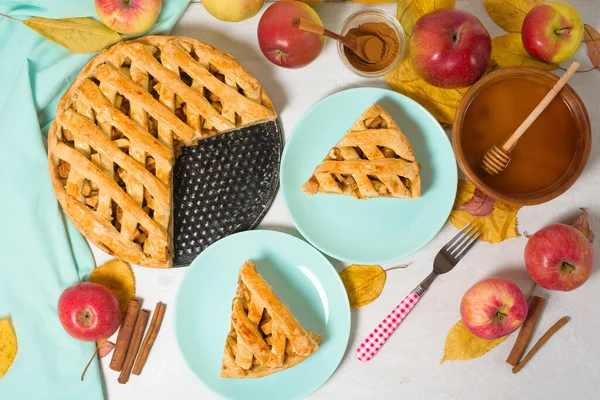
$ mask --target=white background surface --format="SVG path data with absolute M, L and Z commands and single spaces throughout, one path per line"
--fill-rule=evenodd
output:
M 422 250 L 406 259 L 412 263 L 408 269 L 391 271 L 385 288 L 379 299 L 362 309 L 352 311 L 352 329 L 347 352 L 340 366 L 327 383 L 311 395 L 311 399 L 396 399 L 403 398 L 438 399 L 600 399 L 600 314 L 600 274 L 597 270 L 583 287 L 571 293 L 549 292 L 537 288 L 536 293 L 548 297 L 548 302 L 534 334 L 535 341 L 557 320 L 565 314 L 571 317 L 569 324 L 553 337 L 519 374 L 513 375 L 505 360 L 516 338 L 512 336 L 485 356 L 475 360 L 440 363 L 446 333 L 459 318 L 459 305 L 463 293 L 481 278 L 499 276 L 513 279 L 525 293 L 532 286 L 521 261 L 526 238 L 513 239 L 497 245 L 479 243 L 453 272 L 439 277 L 426 295 L 382 350 L 370 363 L 362 364 L 353 357 L 353 349 L 394 306 L 429 273 L 435 253 L 456 231 L 449 223 L 438 236 Z M 300 70 L 286 70 L 270 64 L 259 51 L 256 34 L 256 26 L 261 14 L 249 20 L 234 24 L 220 22 L 208 15 L 201 4 L 191 4 L 172 34 L 189 36 L 216 46 L 233 55 L 257 77 L 267 91 L 280 115 L 287 136 L 303 113 L 318 100 L 343 89 L 361 86 L 388 87 L 383 79 L 363 79 L 354 75 L 341 64 L 334 42 L 328 39 L 324 52 L 314 63 Z M 101 360 L 107 399 L 216 399 L 187 368 L 176 345 L 172 324 L 175 295 L 186 268 L 163 271 L 134 267 L 137 284 L 137 296 L 143 298 L 145 308 L 152 309 L 158 300 L 167 303 L 167 311 L 163 325 L 142 375 L 132 377 L 126 385 L 117 384 L 118 374 L 108 368 L 110 356 Z M 523 208 L 519 213 L 519 231 L 533 232 L 549 223 L 568 220 L 576 215 L 577 207 L 587 207 L 597 236 L 594 247 L 596 258 L 600 257 L 600 102 L 600 72 L 577 74 L 571 81 L 588 108 L 594 134 L 592 155 L 582 176 L 566 194 L 544 205 Z M 336 30 L 347 16 L 365 5 L 338 3 L 321 5 L 316 8 L 326 27 Z M 297 235 L 279 194 L 259 228 L 279 230 Z M 481 1 L 458 0 L 457 7 L 477 15 L 493 36 L 503 33 L 487 16 Z M 596 0 L 572 1 L 588 24 L 600 29 L 600 9 Z M 392 3 L 373 6 L 395 15 L 396 5 Z M 111 258 L 92 246 L 99 265 Z M 344 264 L 332 260 L 337 269 L 342 270 Z

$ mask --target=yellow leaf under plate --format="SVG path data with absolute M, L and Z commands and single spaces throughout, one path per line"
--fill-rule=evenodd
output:
M 440 363 L 450 360 L 469 360 L 481 357 L 506 339 L 508 335 L 496 339 L 488 340 L 477 337 L 470 332 L 460 319 L 449 331 L 444 346 L 444 354 Z
M 454 205 L 448 220 L 459 230 L 469 223 L 473 224 L 482 234 L 481 240 L 491 243 L 498 243 L 511 238 L 515 238 L 519 236 L 517 229 L 517 213 L 521 207 L 507 204 L 489 197 L 480 192 L 469 180 L 459 179 L 457 193 Z
M 17 352 L 17 339 L 13 328 L 8 318 L 0 319 L 0 378 L 2 378 L 7 372 L 13 362 Z
M 121 308 L 122 316 L 124 316 L 130 301 L 135 295 L 135 281 L 131 266 L 120 260 L 113 260 L 93 270 L 88 280 L 108 287 L 117 297 Z
M 449 89 L 440 88 L 429 84 L 422 79 L 415 70 L 410 59 L 410 53 L 407 52 L 406 56 L 395 70 L 385 75 L 385 80 L 394 90 L 411 98 L 416 101 L 428 110 L 441 124 L 448 125 L 452 124 L 459 104 L 469 88 Z
M 406 34 L 410 36 L 415 23 L 420 17 L 437 9 L 446 8 L 454 8 L 456 0 L 398 0 L 397 17 L 404 29 Z
M 85 17 L 58 19 L 50 19 L 39 17 L 34 17 L 21 21 L 26 25 L 48 39 L 76 53 L 93 53 L 104 49 L 118 42 L 123 40 L 119 33 L 109 28 L 100 22 L 90 17 Z
M 347 292 L 351 308 L 360 308 L 370 303 L 379 297 L 384 287 L 386 280 L 386 272 L 380 265 L 350 265 L 339 274 Z
M 533 57 L 528 54 L 523 45 L 520 33 L 510 33 L 505 35 L 496 37 L 492 39 L 492 53 L 491 58 L 499 67 L 518 66 L 530 66 L 550 70 L 557 69 L 558 65 L 546 63 Z
M 543 2 L 543 0 L 484 0 L 484 6 L 491 19 L 499 26 L 506 31 L 510 33 L 517 33 L 521 32 L 523 22 L 525 17 L 530 10 L 537 5 Z

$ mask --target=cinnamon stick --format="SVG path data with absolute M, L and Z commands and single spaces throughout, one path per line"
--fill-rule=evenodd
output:
M 130 376 L 133 365 L 140 346 L 149 317 L 149 311 L 145 310 L 141 310 L 136 321 L 131 340 L 123 365 L 121 372 L 118 378 L 118 382 L 122 384 L 126 384 Z
M 111 360 L 109 366 L 112 370 L 121 371 L 122 367 L 131 339 L 134 328 L 141 306 L 141 302 L 136 299 L 132 299 L 128 305 L 125 316 L 119 331 Z
M 537 296 L 533 296 L 529 306 L 528 314 L 519 332 L 515 343 L 506 361 L 506 362 L 512 366 L 516 366 L 525 352 L 526 349 L 531 340 L 534 329 L 540 317 L 546 301 L 544 298 Z
M 514 368 L 513 366 L 512 372 L 515 374 L 521 370 L 525 365 L 545 343 L 547 340 L 569 321 L 569 317 L 565 316 L 560 319 L 540 338 L 529 352 L 522 361 L 518 363 Z
M 160 302 L 156 305 L 150 325 L 142 343 L 138 356 L 137 356 L 133 370 L 133 374 L 140 375 L 141 372 L 147 360 L 150 351 L 155 341 L 157 335 L 162 323 L 166 308 L 166 304 Z

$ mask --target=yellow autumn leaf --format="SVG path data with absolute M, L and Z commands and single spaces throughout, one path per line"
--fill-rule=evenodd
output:
M 469 360 L 481 357 L 506 339 L 509 335 L 490 340 L 479 338 L 471 333 L 460 319 L 449 331 L 444 346 L 444 355 L 440 362 L 451 360 Z
M 119 33 L 109 28 L 100 22 L 90 17 L 85 17 L 58 19 L 50 19 L 39 17 L 33 17 L 21 21 L 26 25 L 48 39 L 76 53 L 93 53 L 104 49 L 118 42 L 123 40 Z
M 131 266 L 120 260 L 113 260 L 93 270 L 88 280 L 108 287 L 117 297 L 121 308 L 122 316 L 124 316 L 130 301 L 135 295 L 135 281 Z
M 416 101 L 424 107 L 443 125 L 452 125 L 459 104 L 469 88 L 451 89 L 446 89 L 433 86 L 424 81 L 415 70 L 410 59 L 410 54 L 409 51 L 396 69 L 384 76 L 386 81 L 394 90 L 411 98 Z
M 414 24 L 420 17 L 437 9 L 446 8 L 454 8 L 456 0 L 398 0 L 397 13 L 397 18 L 403 26 L 405 33 L 409 36 L 411 35 Z
M 6 374 L 13 362 L 17 352 L 17 341 L 15 332 L 8 318 L 0 319 L 0 379 Z
M 512 33 L 520 33 L 524 19 L 528 12 L 534 7 L 545 0 L 484 0 L 484 6 L 491 19 L 499 26 L 507 32 Z
M 350 303 L 351 308 L 360 308 L 370 303 L 379 297 L 384 287 L 386 280 L 386 272 L 380 265 L 350 265 L 339 274 L 346 289 Z
M 533 57 L 528 54 L 523 45 L 520 33 L 510 33 L 505 35 L 496 37 L 492 39 L 492 53 L 491 58 L 499 67 L 518 66 L 531 66 L 549 70 L 558 69 L 557 65 L 544 62 Z
M 391 3 L 396 1 L 398 0 L 349 0 L 353 2 L 372 4 L 385 3 Z
M 481 240 L 491 243 L 498 243 L 511 238 L 515 238 L 519 236 L 517 229 L 517 213 L 521 207 L 508 204 L 502 202 L 491 198 L 480 192 L 469 180 L 459 179 L 457 193 L 454 205 L 448 220 L 459 230 L 469 223 L 475 226 L 482 234 Z

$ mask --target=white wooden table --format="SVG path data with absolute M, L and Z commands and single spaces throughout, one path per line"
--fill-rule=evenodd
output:
M 391 272 L 381 297 L 370 305 L 352 312 L 352 329 L 347 352 L 340 366 L 328 382 L 309 397 L 316 399 L 530 399 L 600 399 L 600 317 L 599 313 L 600 273 L 596 272 L 582 288 L 570 293 L 543 293 L 549 300 L 534 336 L 535 340 L 562 315 L 572 316 L 571 322 L 545 346 L 519 374 L 513 375 L 505 360 L 515 340 L 515 334 L 479 360 L 440 363 L 447 331 L 459 318 L 459 304 L 465 290 L 483 277 L 500 276 L 515 280 L 525 292 L 531 284 L 523 266 L 522 256 L 526 238 L 514 239 L 498 245 L 478 244 L 453 273 L 439 277 L 427 295 L 377 356 L 367 365 L 354 359 L 353 350 L 360 341 L 429 271 L 436 251 L 456 232 L 448 223 L 438 236 L 420 251 L 407 259 L 411 264 L 409 268 Z M 341 90 L 359 86 L 388 87 L 383 79 L 362 79 L 352 74 L 340 61 L 334 43 L 329 39 L 322 54 L 313 64 L 299 70 L 286 70 L 270 64 L 258 49 L 256 28 L 260 15 L 240 23 L 223 23 L 208 15 L 201 4 L 192 3 L 172 33 L 192 37 L 216 46 L 232 54 L 254 74 L 266 89 L 280 115 L 287 136 L 297 121 L 316 101 Z M 142 376 L 132 376 L 126 385 L 117 384 L 117 374 L 108 368 L 110 357 L 101 360 L 107 399 L 211 399 L 215 398 L 189 370 L 180 354 L 175 341 L 172 320 L 176 292 L 186 268 L 163 271 L 134 267 L 137 283 L 137 294 L 151 308 L 158 300 L 168 304 L 165 320 Z M 571 83 L 587 105 L 594 133 L 592 156 L 582 176 L 566 194 L 544 205 L 524 208 L 519 213 L 519 231 L 533 232 L 547 224 L 573 217 L 578 207 L 588 207 L 592 228 L 600 232 L 600 72 L 576 74 Z M 365 5 L 348 3 L 327 3 L 316 7 L 326 27 L 336 30 L 347 16 Z M 259 228 L 298 234 L 286 212 L 282 198 L 279 194 Z M 481 1 L 459 0 L 457 6 L 478 16 L 494 37 L 502 32 L 487 16 Z M 588 24 L 600 29 L 600 11 L 597 0 L 572 1 Z M 98 265 L 111 258 L 93 246 Z M 371 6 L 395 14 L 395 3 Z M 600 234 L 594 244 L 597 260 L 600 256 Z M 341 262 L 332 261 L 340 271 L 344 266 Z

